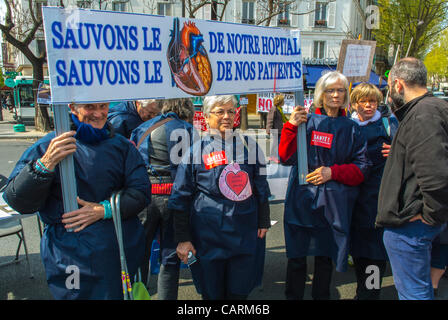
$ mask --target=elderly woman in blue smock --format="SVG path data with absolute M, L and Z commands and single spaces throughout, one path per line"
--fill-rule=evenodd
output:
M 307 256 L 315 256 L 312 297 L 317 300 L 330 298 L 330 285 L 334 261 L 337 271 L 342 272 L 347 270 L 348 245 L 351 217 L 358 190 L 357 186 L 362 182 L 368 170 L 367 145 L 358 125 L 346 117 L 345 109 L 349 102 L 347 78 L 338 72 L 330 72 L 321 77 L 316 84 L 314 105 L 316 105 L 315 114 L 307 114 L 303 107 L 296 107 L 287 123 L 283 127 L 279 149 L 281 163 L 297 166 L 297 132 L 299 124 L 306 123 L 308 169 L 309 173 L 306 177 L 307 184 L 299 185 L 297 168 L 293 167 L 290 174 L 285 203 L 284 224 L 286 248 L 288 260 L 286 286 L 285 292 L 287 299 L 303 299 L 307 270 Z
M 119 250 L 113 221 L 111 215 L 109 199 L 114 192 L 122 191 L 120 206 L 121 208 L 123 237 L 129 273 L 134 274 L 141 262 L 145 250 L 144 230 L 136 215 L 149 204 L 151 187 L 143 160 L 134 145 L 121 135 L 115 135 L 112 127 L 107 121 L 108 103 L 70 105 L 73 130 L 56 136 L 55 132 L 49 133 L 25 151 L 11 174 L 4 195 L 5 201 L 13 208 L 23 214 L 39 211 L 39 216 L 46 226 L 41 242 L 40 250 L 50 291 L 56 299 L 123 299 Z M 73 154 L 79 209 L 64 214 L 59 162 Z M 79 275 L 79 282 L 71 283 L 68 278 L 75 272 Z
M 258 240 L 264 238 L 270 224 L 270 219 L 268 198 L 270 193 L 265 174 L 265 156 L 255 142 L 232 131 L 235 112 L 236 100 L 233 96 L 213 96 L 204 98 L 203 109 L 210 132 L 194 142 L 189 155 L 179 164 L 168 207 L 174 210 L 175 236 L 178 242 L 177 251 L 179 258 L 187 264 L 189 252 L 199 260 L 190 266 L 197 290 L 205 299 L 245 299 L 260 279 L 264 265 L 260 245 Z
M 368 176 L 360 186 L 360 191 L 353 211 L 351 231 L 350 250 L 354 263 L 357 281 L 356 298 L 360 300 L 378 300 L 380 296 L 380 286 L 386 268 L 387 254 L 382 240 L 383 236 L 383 228 L 375 228 L 375 222 L 377 214 L 379 189 L 384 168 L 392 139 L 398 126 L 398 120 L 394 117 L 390 117 L 386 108 L 384 115 L 377 109 L 383 98 L 379 89 L 374 85 L 367 83 L 360 83 L 351 93 L 351 105 L 354 110 L 351 117 L 359 126 L 367 140 L 369 160 L 373 163 Z M 379 277 L 375 287 L 366 287 L 366 280 L 374 271 L 379 273 Z M 371 266 L 376 266 L 375 271 Z

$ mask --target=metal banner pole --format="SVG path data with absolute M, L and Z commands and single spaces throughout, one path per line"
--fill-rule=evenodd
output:
M 77 192 L 74 168 L 73 154 L 68 156 L 59 163 L 63 200 L 64 208 L 65 213 L 73 211 L 78 209 L 77 196 Z M 70 131 L 70 122 L 68 106 L 66 105 L 54 105 L 54 121 L 56 133 L 57 137 L 62 133 Z M 69 233 L 73 231 L 72 229 L 68 229 Z
M 308 173 L 307 147 L 306 134 L 306 123 L 301 123 L 298 128 L 297 139 L 297 148 L 298 163 L 297 165 L 298 169 L 298 173 L 299 185 L 303 185 L 307 184 L 306 180 L 306 176 Z M 295 92 L 295 105 L 304 106 L 304 90 L 300 90 Z
M 395 65 L 395 64 L 397 60 L 400 49 L 400 45 L 398 45 L 396 54 L 395 56 L 393 65 Z M 388 88 L 384 103 L 387 104 L 388 96 L 389 98 L 390 89 L 391 88 Z

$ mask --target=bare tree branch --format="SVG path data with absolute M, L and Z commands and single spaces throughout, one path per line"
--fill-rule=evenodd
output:
M 290 12 L 291 15 L 295 15 L 299 16 L 302 15 L 306 15 L 317 11 L 318 10 L 317 8 L 306 12 Z M 326 2 L 328 4 L 334 2 L 336 2 L 336 0 L 328 0 L 330 1 Z
M 43 67 L 46 60 L 46 54 L 44 51 L 37 57 L 30 47 L 31 42 L 35 39 L 36 33 L 42 26 L 42 17 L 35 14 L 34 9 L 35 0 L 28 0 L 29 9 L 25 10 L 12 0 L 4 0 L 6 7 L 5 23 L 0 25 L 0 29 L 3 34 L 5 40 L 18 50 L 28 59 L 32 66 L 33 70 L 33 88 L 35 104 L 37 107 L 37 92 L 38 82 L 44 80 Z M 40 106 L 36 109 L 35 124 L 37 130 L 45 131 L 49 131 L 50 127 L 50 123 L 47 110 L 45 106 Z

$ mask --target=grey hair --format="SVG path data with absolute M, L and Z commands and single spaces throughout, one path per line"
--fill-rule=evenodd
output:
M 341 73 L 337 71 L 333 71 L 325 74 L 318 80 L 315 87 L 314 100 L 314 104 L 319 108 L 323 108 L 323 96 L 324 92 L 327 88 L 329 86 L 335 83 L 339 80 L 341 80 L 343 84 L 346 91 L 343 104 L 344 107 L 347 107 L 349 102 L 349 83 L 346 77 Z
M 404 81 L 408 86 L 413 87 L 417 86 L 420 87 L 426 87 L 427 83 L 427 70 L 424 64 L 421 60 L 412 57 L 408 57 L 400 60 L 393 66 L 389 74 L 392 83 L 396 79 L 400 79 Z
M 194 107 L 192 102 L 190 98 L 180 98 L 178 99 L 168 99 L 164 101 L 162 110 L 162 114 L 166 114 L 170 112 L 172 112 L 176 113 L 179 117 L 181 119 L 188 122 L 192 122 L 194 114 Z
M 230 102 L 231 102 L 234 108 L 236 107 L 237 103 L 237 101 L 234 95 L 221 95 L 217 96 L 206 96 L 203 101 L 203 105 L 202 110 L 206 117 L 210 116 L 210 112 L 214 107 L 226 104 Z
M 156 107 L 159 111 L 162 109 L 164 100 L 152 99 L 147 99 L 145 100 L 135 100 L 142 106 L 140 107 L 145 108 L 149 106 L 154 103 L 156 103 Z
M 110 102 L 96 102 L 92 103 L 70 103 L 69 106 L 71 106 L 76 110 L 80 110 L 78 109 L 82 106 L 85 106 L 91 104 L 108 104 L 106 105 L 110 106 Z

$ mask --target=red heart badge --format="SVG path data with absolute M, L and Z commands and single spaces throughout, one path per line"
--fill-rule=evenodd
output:
M 249 174 L 245 171 L 241 169 L 238 163 L 231 163 L 225 167 L 221 173 L 219 180 L 219 188 L 222 194 L 228 199 L 234 201 L 242 201 L 248 199 L 252 194 L 252 192 Z
M 243 191 L 247 184 L 248 180 L 248 175 L 247 173 L 243 171 L 239 171 L 239 172 L 235 174 L 235 173 L 230 171 L 226 176 L 226 182 L 227 184 L 233 192 L 238 195 Z

